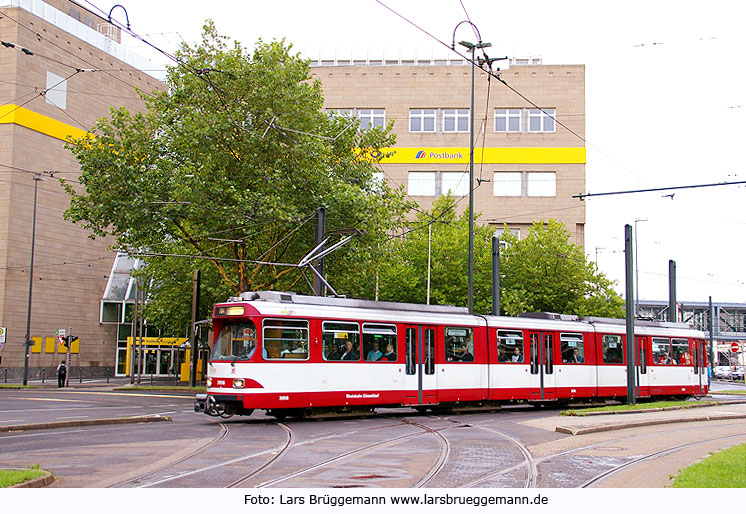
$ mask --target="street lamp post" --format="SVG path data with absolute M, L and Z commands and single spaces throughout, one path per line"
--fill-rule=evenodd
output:
M 27 312 L 27 321 L 25 337 L 23 342 L 24 348 L 24 370 L 23 385 L 28 385 L 28 380 L 29 353 L 31 344 L 30 335 L 31 311 L 32 301 L 33 279 L 34 250 L 35 248 L 35 230 L 36 216 L 37 196 L 38 182 L 45 179 L 38 172 L 33 176 L 34 184 L 34 198 L 32 224 L 31 253 L 30 258 L 29 281 L 28 303 Z
M 635 276 L 635 296 L 634 313 L 635 317 L 639 316 L 639 279 L 637 241 L 638 243 L 637 222 L 644 222 L 649 220 L 647 219 L 638 219 L 640 218 L 634 220 L 634 238 L 635 256 L 634 260 Z
M 468 311 L 472 314 L 474 309 L 473 288 L 474 256 L 474 200 L 473 196 L 474 184 L 474 119 L 475 85 L 475 53 L 476 49 L 483 49 L 491 46 L 491 44 L 482 42 L 479 32 L 475 25 L 469 21 L 463 21 L 458 24 L 454 30 L 454 36 L 452 46 L 455 50 L 455 33 L 457 28 L 464 23 L 469 23 L 473 28 L 479 40 L 476 44 L 465 41 L 460 41 L 459 44 L 467 49 L 471 54 L 472 71 L 471 82 L 470 130 L 470 156 L 469 179 L 469 226 L 468 271 Z

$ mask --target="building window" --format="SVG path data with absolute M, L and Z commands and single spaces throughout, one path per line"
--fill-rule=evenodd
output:
M 436 172 L 408 172 L 408 194 L 411 196 L 435 196 L 435 192 Z
M 521 109 L 495 109 L 494 114 L 494 128 L 495 132 L 521 132 Z
M 555 109 L 530 109 L 528 115 L 528 132 L 555 132 Z
M 494 196 L 511 196 L 518 197 L 522 196 L 522 172 L 495 172 L 493 181 L 494 183 Z
M 384 128 L 385 113 L 385 109 L 358 109 L 358 116 L 360 120 L 360 127 L 364 130 L 372 128 Z
M 446 194 L 450 191 L 453 196 L 467 196 L 469 192 L 469 175 L 465 172 L 441 172 L 441 194 Z
M 531 197 L 552 197 L 556 196 L 556 176 L 554 172 L 530 172 L 526 174 L 527 180 L 527 195 Z
M 352 119 L 357 118 L 360 122 L 360 129 L 365 130 L 375 127 L 383 128 L 385 123 L 385 109 L 366 109 L 338 108 L 330 108 L 325 111 L 330 115 L 343 117 L 347 119 Z
M 46 92 L 45 96 L 46 102 L 64 110 L 66 109 L 67 85 L 67 80 L 63 77 L 47 71 Z
M 493 176 L 494 188 L 494 196 L 513 197 L 556 197 L 556 172 L 495 172 Z
M 410 132 L 435 132 L 436 109 L 410 109 Z
M 342 109 L 333 108 L 325 110 L 327 113 L 334 116 L 338 116 L 351 119 L 355 116 L 354 109 Z
M 443 109 L 443 132 L 469 132 L 469 109 Z

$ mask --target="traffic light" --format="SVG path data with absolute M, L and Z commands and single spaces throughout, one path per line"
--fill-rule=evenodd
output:
M 60 338 L 63 346 L 67 347 L 79 339 L 79 337 L 70 335 Z

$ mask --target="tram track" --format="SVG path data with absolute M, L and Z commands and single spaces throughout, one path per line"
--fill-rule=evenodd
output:
M 403 435 L 359 447 L 345 452 L 294 472 L 257 484 L 256 488 L 265 488 L 273 486 L 300 476 L 341 462 L 351 457 L 375 450 L 408 439 L 426 434 L 434 434 L 441 442 L 441 449 L 440 456 L 420 480 L 411 487 L 422 487 L 434 477 L 443 466 L 447 459 L 450 449 L 448 441 L 436 430 L 421 424 L 405 420 L 395 420 L 401 425 L 413 426 L 423 431 Z M 311 444 L 310 440 L 303 444 Z M 346 437 L 352 433 L 346 433 Z
M 437 418 L 457 424 L 461 427 L 468 427 L 493 433 L 511 442 L 521 453 L 523 457 L 523 461 L 512 466 L 491 472 L 461 485 L 461 487 L 466 488 L 473 487 L 521 468 L 525 468 L 525 475 L 524 488 L 536 488 L 538 480 L 538 469 L 536 460 L 528 447 L 517 439 L 501 431 L 484 426 L 487 423 L 482 423 L 466 422 L 450 416 L 436 416 Z
M 280 459 L 293 445 L 295 441 L 295 434 L 288 426 L 283 423 L 277 423 L 277 425 L 284 429 L 287 434 L 287 439 L 282 449 L 281 449 L 266 462 L 263 465 L 249 473 L 225 486 L 227 488 L 235 488 L 239 487 L 251 478 L 257 475 L 265 470 Z
M 615 474 L 635 465 L 648 461 L 667 456 L 686 449 L 710 443 L 714 441 L 723 441 L 729 439 L 746 436 L 746 432 L 735 434 L 686 443 L 668 448 L 641 456 L 601 473 L 579 485 L 578 488 L 587 488 L 597 484 L 605 480 Z
M 147 485 L 138 485 L 138 482 L 149 479 L 155 475 L 197 456 L 220 443 L 228 436 L 229 429 L 226 424 L 220 422 L 216 424 L 220 427 L 219 433 L 211 440 L 205 444 L 193 450 L 187 454 L 154 470 L 136 477 L 126 480 L 110 486 L 108 488 L 117 488 L 124 487 L 128 485 L 132 485 L 136 487 L 147 487 Z

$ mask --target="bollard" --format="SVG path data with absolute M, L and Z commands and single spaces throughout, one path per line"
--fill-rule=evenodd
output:
M 106 383 L 108 384 L 109 382 L 109 371 L 107 367 L 105 370 Z
M 41 381 L 43 385 L 45 382 L 45 371 L 47 371 L 43 368 L 41 372 L 42 378 L 41 376 Z
M 150 385 L 153 386 L 153 375 L 151 372 L 150 377 Z
M 5 368 L 4 371 L 4 382 L 7 383 L 8 368 Z
M 82 367 L 80 367 L 79 370 L 79 383 L 82 384 Z

